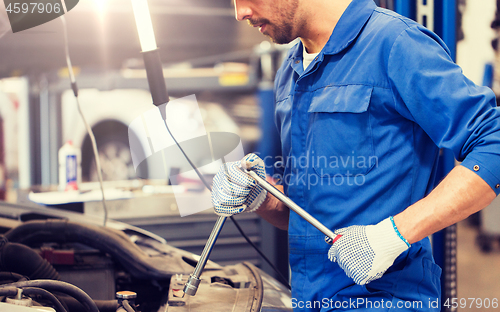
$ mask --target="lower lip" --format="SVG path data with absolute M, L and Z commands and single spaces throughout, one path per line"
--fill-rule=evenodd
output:
M 260 32 L 263 33 L 267 24 L 263 24 L 259 29 Z

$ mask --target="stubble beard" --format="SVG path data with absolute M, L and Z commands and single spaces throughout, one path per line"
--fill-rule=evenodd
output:
M 295 38 L 292 33 L 293 28 L 292 26 L 288 24 L 284 24 L 279 27 L 274 27 L 273 30 L 274 30 L 272 35 L 268 34 L 268 35 L 274 43 L 279 44 L 287 44 L 294 40 Z
M 287 12 L 283 12 L 280 17 L 281 23 L 271 23 L 270 20 L 264 18 L 252 20 L 251 19 L 247 20 L 251 26 L 255 25 L 266 24 L 266 29 L 263 34 L 269 37 L 274 43 L 279 44 L 286 44 L 292 41 L 298 37 L 294 33 L 294 28 L 293 23 L 295 16 L 296 0 L 292 5 L 292 9 Z

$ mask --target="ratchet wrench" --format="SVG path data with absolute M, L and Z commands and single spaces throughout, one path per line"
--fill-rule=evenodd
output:
M 337 235 L 325 226 L 286 196 L 264 179 L 259 176 L 253 171 L 244 169 L 240 167 L 240 169 L 251 177 L 261 186 L 283 203 L 319 230 L 326 235 L 325 242 L 332 245 L 343 235 Z M 183 292 L 193 297 L 196 293 L 201 280 L 200 277 L 222 228 L 227 218 L 228 217 L 219 216 L 215 225 L 198 262 L 193 273 L 189 277 L 184 287 Z
M 272 184 L 268 182 L 253 171 L 239 168 L 250 176 L 261 186 L 282 202 L 289 208 L 295 212 L 319 230 L 326 235 L 325 240 L 327 243 L 331 245 L 337 241 L 341 236 L 335 234 L 329 229 L 325 226 L 303 209 L 273 186 Z

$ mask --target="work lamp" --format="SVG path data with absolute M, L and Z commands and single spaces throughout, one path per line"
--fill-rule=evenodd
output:
M 161 63 L 159 49 L 157 46 L 154 34 L 151 17 L 148 5 L 147 0 L 131 0 L 139 37 L 143 57 L 150 91 L 153 100 L 153 104 L 157 106 L 167 103 L 169 99 L 163 73 L 163 68 Z

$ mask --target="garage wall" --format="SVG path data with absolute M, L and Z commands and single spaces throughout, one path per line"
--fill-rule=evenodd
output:
M 464 39 L 457 44 L 457 62 L 462 68 L 465 75 L 477 84 L 482 85 L 485 64 L 494 60 L 494 52 L 491 45 L 491 41 L 496 36 L 490 25 L 494 18 L 496 9 L 496 0 L 467 0 L 462 22 L 463 23 Z

